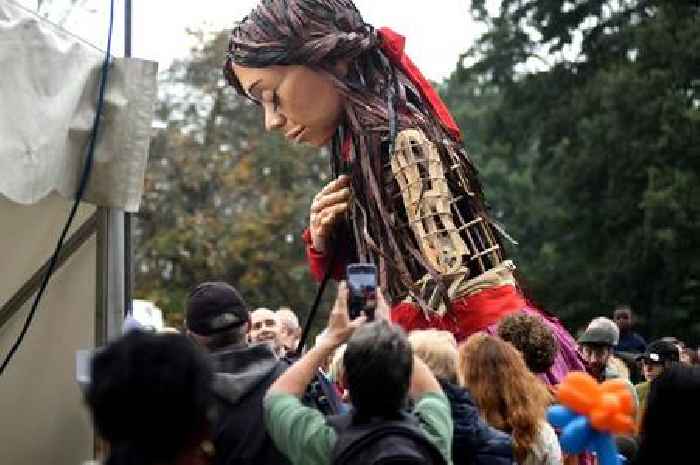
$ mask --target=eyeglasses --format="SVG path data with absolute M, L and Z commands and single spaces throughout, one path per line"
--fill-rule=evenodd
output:
M 266 319 L 254 322 L 252 325 L 252 329 L 255 330 L 259 330 L 263 328 L 263 327 L 267 327 L 271 328 L 276 326 L 278 322 L 274 319 L 270 318 L 271 319 Z

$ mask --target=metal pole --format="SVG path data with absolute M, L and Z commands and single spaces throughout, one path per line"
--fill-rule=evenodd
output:
M 97 259 L 98 283 L 98 312 L 96 316 L 96 347 L 101 345 L 121 334 L 125 304 L 124 298 L 125 280 L 124 266 L 125 262 L 124 221 L 124 211 L 119 209 L 99 206 L 98 211 Z
M 124 317 L 130 310 L 131 304 L 131 218 L 121 209 L 105 207 L 98 207 L 97 256 L 97 270 L 98 300 L 95 325 L 95 341 L 97 348 L 121 334 Z M 131 53 L 131 0 L 125 0 L 125 56 L 129 57 Z
M 125 250 L 124 259 L 124 270 L 125 276 L 124 285 L 124 297 L 125 305 L 123 309 L 125 316 L 132 312 L 132 299 L 134 284 L 134 267 L 133 258 L 134 254 L 132 236 L 133 221 L 132 214 L 128 213 L 124 213 L 124 246 Z M 124 53 L 127 58 L 132 57 L 132 4 L 131 0 L 125 0 L 125 32 Z
M 125 57 L 131 57 L 132 55 L 131 42 L 132 44 L 132 4 L 131 0 L 125 0 Z

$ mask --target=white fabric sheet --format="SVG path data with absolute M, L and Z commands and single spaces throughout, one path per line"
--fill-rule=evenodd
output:
M 36 203 L 54 190 L 69 198 L 74 198 L 85 160 L 95 112 L 104 52 L 9 0 L 0 0 L 0 193 L 14 202 L 25 204 Z M 157 97 L 157 63 L 143 60 L 115 58 L 111 65 L 91 179 L 84 200 L 98 205 L 122 208 L 129 212 L 137 212 L 142 192 L 155 102 Z

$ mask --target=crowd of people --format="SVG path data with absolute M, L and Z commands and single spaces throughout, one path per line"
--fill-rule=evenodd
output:
M 373 322 L 363 316 L 350 321 L 346 287 L 342 281 L 326 328 L 311 347 L 298 350 L 301 329 L 296 315 L 289 308 L 251 310 L 236 289 L 224 282 L 208 282 L 195 287 L 185 304 L 185 334 L 165 334 L 133 329 L 95 354 L 85 395 L 96 429 L 105 443 L 104 465 L 277 464 L 356 464 L 363 463 L 521 465 L 596 464 L 595 454 L 563 454 L 555 429 L 547 423 L 547 410 L 555 401 L 557 388 L 543 379 L 558 350 L 555 338 L 540 316 L 515 312 L 500 323 L 497 334 L 476 333 L 459 345 L 452 333 L 434 329 L 406 332 L 389 321 L 389 309 L 380 292 Z M 648 464 L 692 458 L 692 430 L 678 422 L 678 414 L 696 418 L 700 391 L 700 368 L 690 349 L 675 338 L 663 338 L 647 344 L 633 329 L 633 312 L 627 307 L 614 310 L 613 318 L 597 317 L 578 335 L 579 353 L 588 373 L 600 381 L 617 378 L 625 379 L 634 398 L 638 425 L 637 435 L 616 437 L 621 463 Z

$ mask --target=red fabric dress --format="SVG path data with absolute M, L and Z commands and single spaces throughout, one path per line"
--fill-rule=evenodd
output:
M 575 341 L 556 318 L 545 314 L 527 301 L 519 290 L 514 285 L 501 285 L 488 288 L 455 300 L 448 311 L 443 315 L 434 314 L 426 315 L 417 305 L 407 302 L 399 302 L 391 308 L 391 319 L 407 331 L 430 328 L 450 331 L 459 342 L 480 331 L 496 335 L 498 322 L 510 313 L 521 312 L 537 315 L 543 319 L 553 332 L 559 344 L 559 351 L 551 368 L 538 376 L 549 385 L 557 385 L 570 370 L 585 370 L 578 353 Z M 306 246 L 306 251 L 311 273 L 317 281 L 321 281 L 325 275 L 327 264 L 327 256 L 313 248 L 310 233 L 307 229 L 303 236 Z M 334 252 L 338 254 L 331 276 L 334 280 L 342 280 L 345 276 L 345 268 L 350 259 L 345 250 L 336 248 Z
M 406 330 L 435 328 L 448 331 L 454 334 L 458 341 L 466 339 L 469 335 L 487 328 L 505 316 L 527 306 L 527 302 L 515 287 L 508 285 L 490 288 L 466 297 L 460 298 L 453 302 L 450 311 L 443 316 L 436 314 L 426 316 L 415 303 L 401 302 L 394 305 L 391 310 L 391 319 Z M 317 281 L 321 281 L 325 275 L 328 258 L 313 247 L 308 228 L 303 234 L 311 273 Z M 344 280 L 345 270 L 348 260 L 343 250 L 338 250 L 339 255 L 336 260 L 331 277 L 336 280 Z

